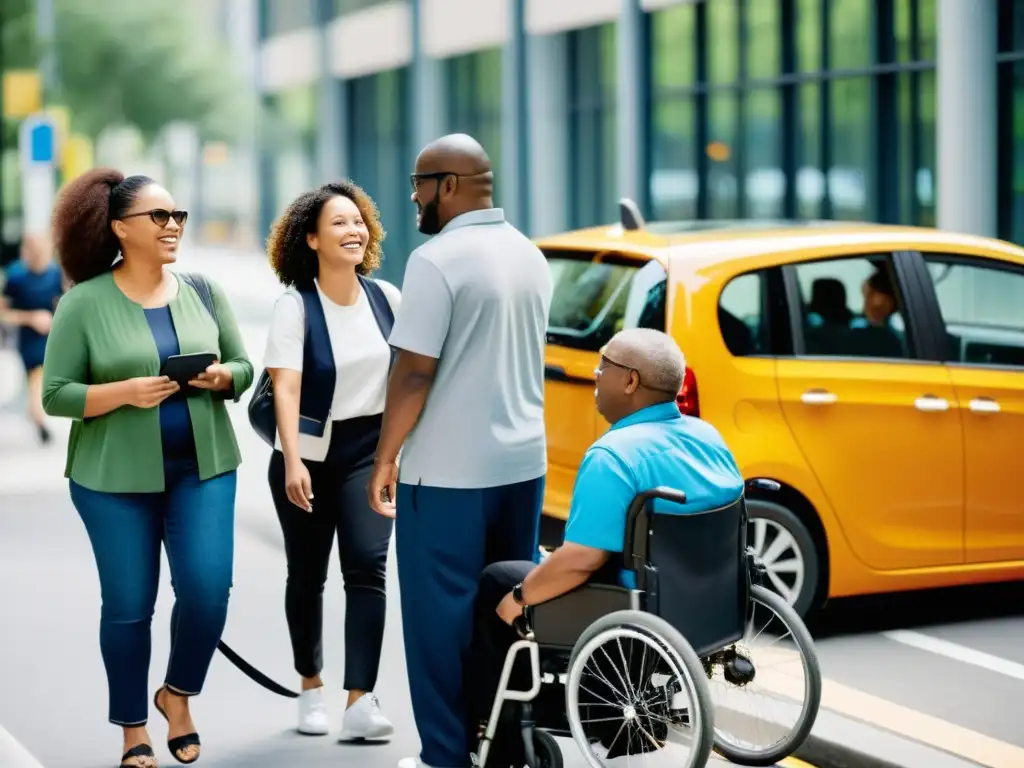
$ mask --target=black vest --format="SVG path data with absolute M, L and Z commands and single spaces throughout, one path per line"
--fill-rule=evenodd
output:
M 334 356 L 323 308 L 316 285 L 298 291 L 303 301 L 305 312 L 305 336 L 299 414 L 299 433 L 322 438 L 330 415 L 337 375 Z M 385 340 L 389 338 L 395 318 L 386 296 L 377 283 L 371 279 L 358 275 L 360 283 L 368 299 L 376 321 Z M 394 363 L 395 351 L 392 347 L 390 365 Z

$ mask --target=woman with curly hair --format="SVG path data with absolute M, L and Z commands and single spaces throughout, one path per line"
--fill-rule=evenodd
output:
M 374 696 L 385 624 L 387 559 L 393 522 L 371 511 L 366 493 L 380 431 L 392 351 L 386 341 L 401 295 L 394 285 L 368 277 L 380 264 L 383 233 L 375 203 L 357 186 L 347 181 L 327 184 L 298 197 L 274 225 L 267 244 L 271 265 L 287 291 L 275 303 L 264 363 L 272 382 L 277 433 L 267 475 L 285 541 L 287 562 L 286 609 L 296 671 L 302 677 L 297 730 L 304 734 L 323 735 L 329 732 L 322 678 L 322 598 L 335 536 L 346 593 L 345 642 L 345 689 L 349 692 L 340 737 L 346 740 L 380 739 L 394 732 Z
M 228 301 L 216 285 L 205 283 L 208 293 L 200 294 L 201 277 L 177 275 L 168 268 L 175 260 L 186 217 L 166 190 L 144 175 L 127 177 L 111 169 L 95 169 L 66 185 L 54 212 L 55 241 L 65 275 L 73 285 L 57 305 L 44 357 L 43 400 L 47 414 L 73 420 L 66 465 L 71 498 L 86 528 L 96 560 L 101 590 L 100 646 L 109 688 L 109 721 L 123 729 L 123 766 L 151 768 L 157 764 L 147 731 L 151 624 L 159 584 L 161 543 L 166 551 L 176 600 L 170 619 L 171 649 L 166 675 L 154 698 L 155 708 L 168 720 L 168 748 L 181 764 L 199 759 L 200 742 L 189 711 L 189 698 L 201 691 L 226 620 L 233 568 L 233 539 L 236 472 L 241 457 L 224 400 L 238 400 L 252 382 L 253 373 Z M 181 386 L 160 373 L 169 356 L 212 352 L 218 360 Z

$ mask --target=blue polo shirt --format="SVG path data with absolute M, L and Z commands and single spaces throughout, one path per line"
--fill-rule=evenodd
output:
M 627 510 L 637 493 L 663 486 L 686 492 L 687 504 L 681 505 L 659 499 L 653 502 L 658 513 L 683 514 L 705 511 L 732 503 L 741 495 L 744 481 L 735 460 L 718 431 L 707 422 L 681 414 L 674 402 L 644 408 L 617 422 L 587 450 L 577 474 L 564 541 L 616 553 L 623 551 Z M 622 585 L 632 588 L 635 584 L 634 573 L 623 570 Z

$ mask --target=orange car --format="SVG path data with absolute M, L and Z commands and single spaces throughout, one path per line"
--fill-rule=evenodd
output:
M 713 221 L 645 224 L 630 201 L 622 201 L 622 223 L 538 239 L 550 265 L 555 285 L 546 352 L 546 412 L 549 466 L 545 504 L 545 541 L 553 541 L 566 517 L 575 475 L 586 448 L 609 427 L 593 408 L 594 374 L 601 348 L 620 328 L 642 326 L 666 330 L 678 341 L 688 360 L 687 375 L 678 402 L 681 412 L 709 420 L 721 431 L 747 477 L 764 476 L 782 483 L 782 492 L 750 495 L 750 541 L 762 556 L 773 587 L 803 614 L 832 597 L 1024 578 L 1024 494 L 1016 482 L 1024 471 L 1024 249 L 1000 241 L 918 228 L 829 222 L 779 223 Z

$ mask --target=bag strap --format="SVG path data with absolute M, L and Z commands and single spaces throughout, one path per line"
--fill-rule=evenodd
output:
M 210 285 L 205 276 L 197 273 L 181 273 L 182 279 L 195 290 L 206 309 L 215 322 L 219 322 L 213 297 Z

